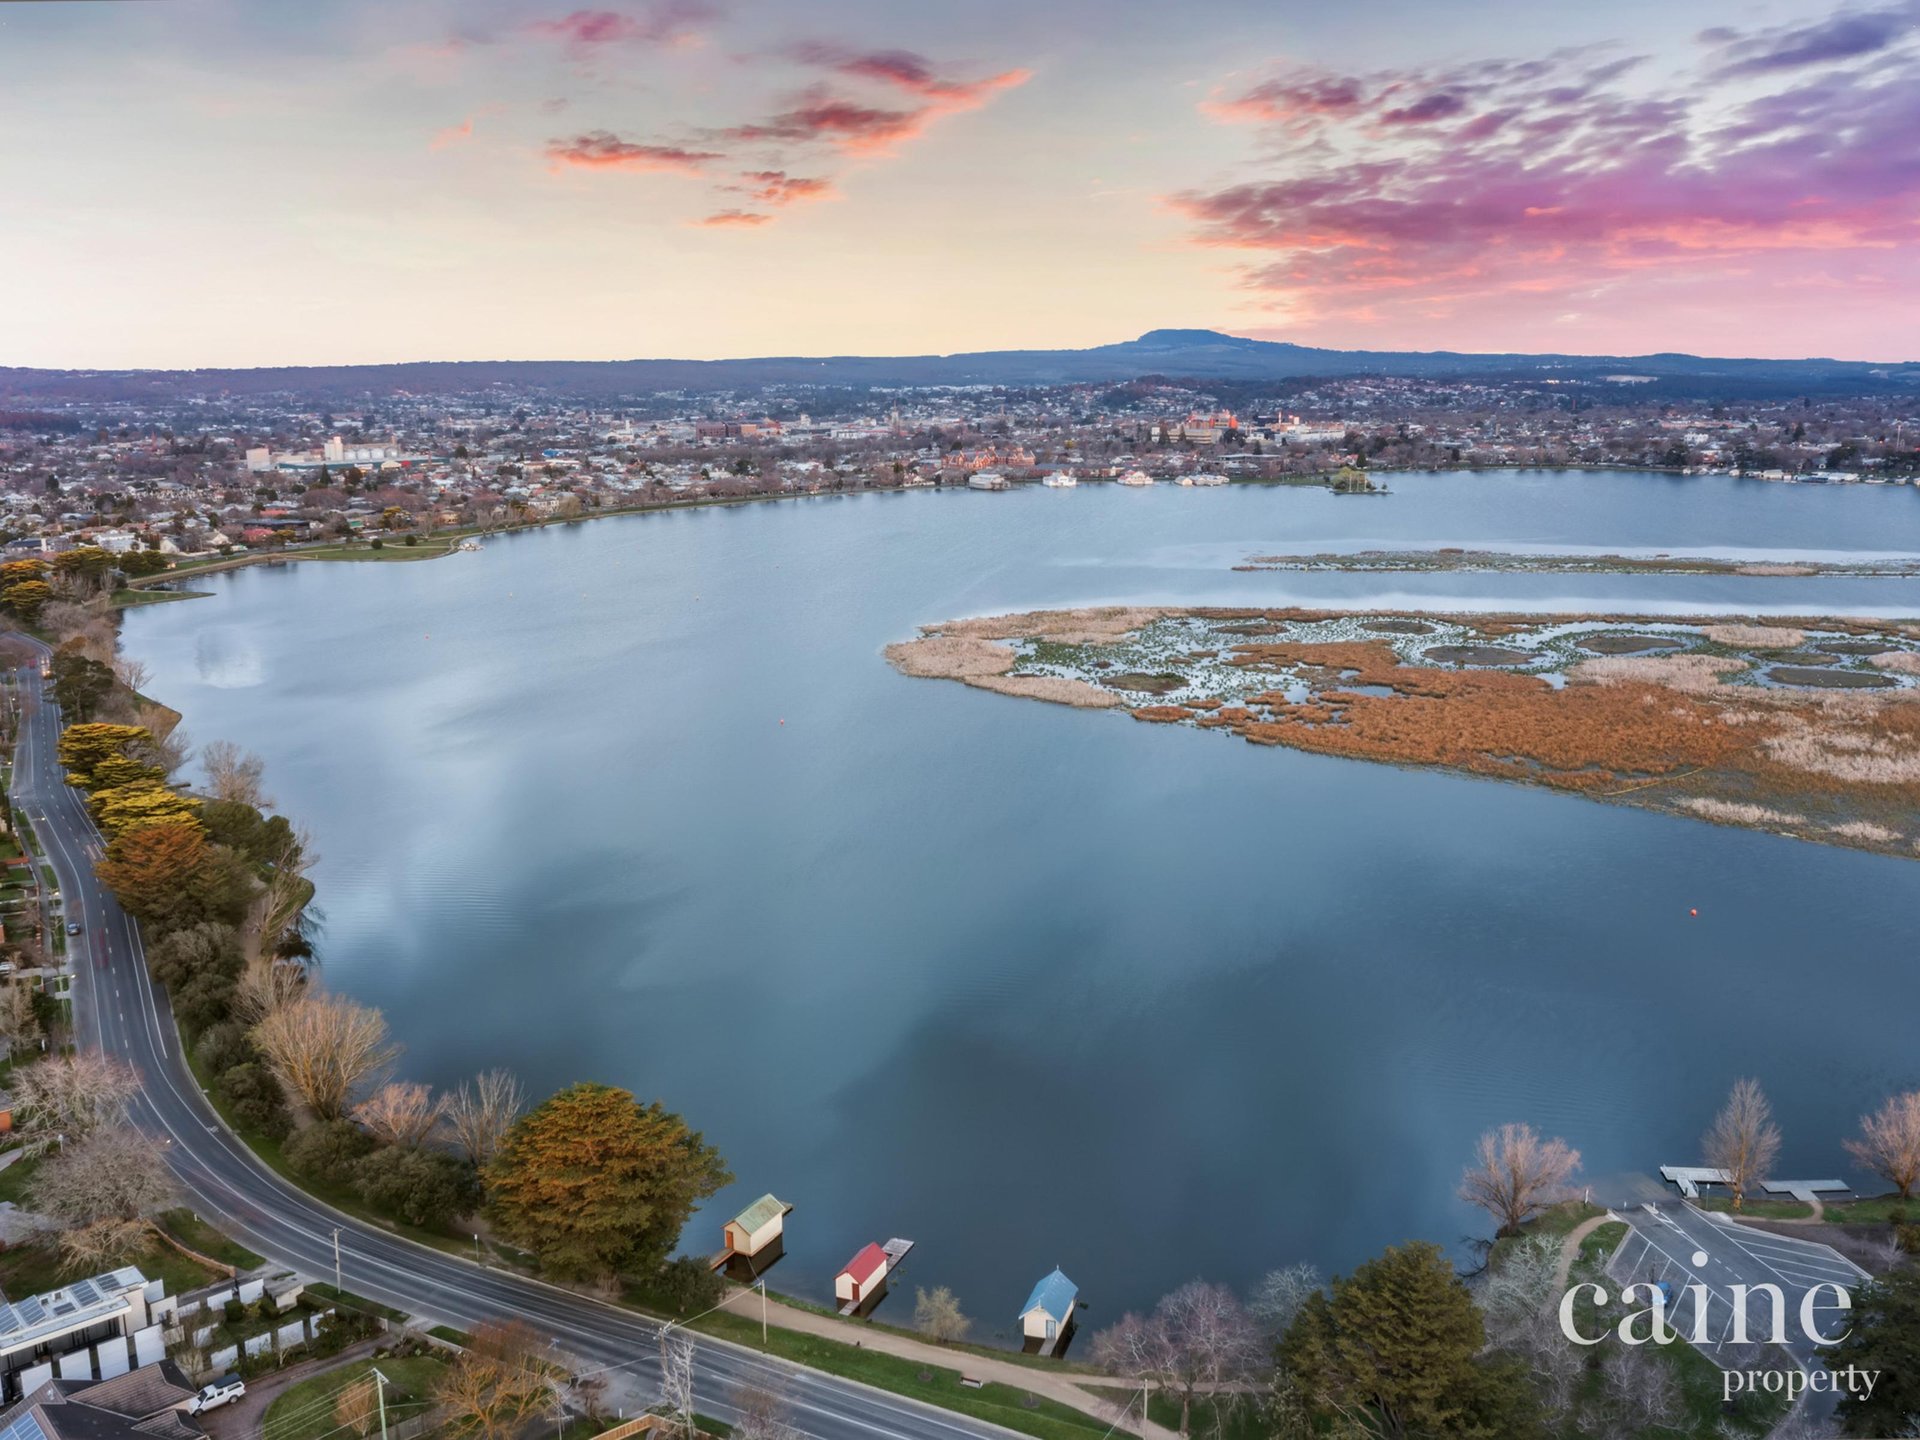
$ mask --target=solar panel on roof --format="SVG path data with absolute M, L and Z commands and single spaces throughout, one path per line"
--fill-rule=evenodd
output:
M 0 1440 L 49 1440 L 31 1409 L 20 1415 L 0 1433 Z

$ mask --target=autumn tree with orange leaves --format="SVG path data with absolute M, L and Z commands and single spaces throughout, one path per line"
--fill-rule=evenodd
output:
M 558 1093 L 517 1121 L 489 1168 L 491 1214 L 503 1238 L 536 1254 L 547 1273 L 566 1279 L 607 1279 L 623 1273 L 650 1273 L 666 1261 L 694 1207 L 733 1180 L 720 1154 L 678 1116 L 656 1103 L 642 1106 L 629 1091 L 583 1082 Z

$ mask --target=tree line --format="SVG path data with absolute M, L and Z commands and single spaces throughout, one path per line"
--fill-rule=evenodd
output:
M 1559 1229 L 1531 1229 L 1549 1210 L 1574 1203 L 1570 1185 L 1582 1162 L 1577 1150 L 1524 1124 L 1508 1124 L 1482 1135 L 1458 1185 L 1461 1198 L 1486 1212 L 1496 1229 L 1482 1270 L 1466 1276 L 1432 1243 L 1401 1244 L 1329 1281 L 1306 1263 L 1269 1273 L 1244 1302 L 1227 1287 L 1195 1279 L 1143 1312 L 1127 1314 L 1092 1337 L 1093 1363 L 1139 1387 L 1129 1403 L 1144 1405 L 1150 1393 L 1175 1403 L 1181 1433 L 1260 1434 L 1278 1440 L 1457 1437 L 1467 1440 L 1760 1433 L 1778 1417 L 1750 1408 L 1727 1413 L 1719 1430 L 1697 1431 L 1680 1376 L 1651 1347 L 1577 1346 L 1561 1330 L 1559 1309 L 1566 1282 Z M 1794 1416 L 1793 1436 L 1920 1434 L 1920 1230 L 1904 1209 L 1920 1179 L 1920 1091 L 1894 1095 L 1860 1121 L 1860 1134 L 1844 1143 L 1850 1156 L 1894 1188 L 1872 1280 L 1854 1295 L 1851 1333 L 1828 1353 L 1828 1364 L 1881 1373 L 1869 1395 L 1845 1394 L 1833 1429 Z M 1744 1208 L 1780 1157 L 1781 1134 L 1758 1082 L 1739 1080 L 1701 1139 L 1704 1163 L 1725 1172 L 1733 1208 Z
M 270 808 L 259 759 L 222 742 L 203 751 L 204 793 L 186 795 L 168 780 L 178 752 L 162 755 L 142 726 L 93 721 L 67 727 L 58 754 L 107 841 L 95 872 L 142 927 L 150 973 L 166 992 L 197 1069 L 228 1116 L 252 1136 L 278 1145 L 289 1168 L 322 1192 L 351 1195 L 368 1208 L 408 1225 L 444 1233 L 456 1218 L 482 1216 L 501 1240 L 531 1255 L 542 1272 L 559 1280 L 607 1282 L 629 1277 L 658 1292 L 696 1299 L 711 1294 L 712 1279 L 697 1261 L 670 1262 L 691 1210 L 733 1179 L 717 1150 L 677 1114 L 612 1086 L 580 1082 L 529 1109 L 519 1081 L 493 1069 L 443 1095 L 394 1074 L 401 1051 L 380 1011 L 326 989 L 315 966 L 306 917 L 313 855 L 309 838 Z

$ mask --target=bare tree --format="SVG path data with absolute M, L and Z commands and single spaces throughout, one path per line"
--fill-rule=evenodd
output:
M 1735 1083 L 1727 1101 L 1703 1137 L 1702 1146 L 1707 1165 L 1725 1171 L 1733 1194 L 1733 1209 L 1740 1210 L 1748 1192 L 1764 1179 L 1777 1161 L 1781 1146 L 1781 1133 L 1772 1120 L 1770 1107 L 1756 1079 L 1743 1078 Z
M 1874 1173 L 1894 1185 L 1901 1199 L 1911 1199 L 1915 1184 L 1920 1182 L 1920 1091 L 1890 1096 L 1877 1111 L 1861 1119 L 1861 1139 L 1844 1141 L 1848 1153 Z
M 158 1143 L 127 1126 L 101 1129 L 44 1160 L 29 1184 L 34 1210 L 70 1226 L 85 1226 L 101 1221 L 139 1221 L 171 1205 L 176 1197 L 173 1184 Z
M 263 793 L 264 760 L 230 741 L 216 740 L 202 747 L 200 759 L 206 778 L 207 792 L 216 800 L 238 802 L 259 809 L 266 808 L 271 802 Z
M 483 1324 L 474 1331 L 465 1350 L 435 1384 L 434 1397 L 444 1409 L 443 1429 L 449 1434 L 469 1440 L 506 1440 L 550 1404 L 554 1393 L 552 1375 L 534 1331 L 522 1321 L 503 1324 Z
M 463 1081 L 447 1104 L 447 1122 L 456 1142 L 474 1166 L 484 1166 L 492 1160 L 513 1124 L 525 1108 L 526 1098 L 520 1083 L 510 1071 L 497 1068 L 480 1074 L 471 1084 Z
M 311 976 L 307 966 L 264 953 L 247 966 L 236 984 L 232 1006 L 233 1015 L 244 1024 L 256 1025 L 268 1015 L 300 998 L 306 991 Z
M 1580 1164 L 1580 1154 L 1560 1139 L 1543 1139 L 1527 1124 L 1507 1124 L 1481 1135 L 1474 1159 L 1463 1172 L 1458 1191 L 1459 1197 L 1487 1211 L 1497 1220 L 1501 1236 L 1517 1234 L 1524 1223 L 1563 1189 Z
M 1096 1336 L 1090 1351 L 1096 1365 L 1179 1392 L 1182 1406 L 1180 1431 L 1188 1431 L 1192 1401 L 1202 1389 L 1219 1390 L 1223 1407 L 1236 1392 L 1231 1387 L 1261 1365 L 1267 1351 L 1258 1327 L 1226 1287 L 1195 1280 L 1162 1298 L 1148 1318 L 1129 1313 L 1119 1323 Z
M 334 1405 L 334 1419 L 341 1428 L 363 1437 L 370 1434 L 378 1418 L 379 1406 L 378 1383 L 370 1373 L 349 1383 L 338 1392 Z
M 130 1065 L 94 1050 L 66 1056 L 50 1056 L 12 1074 L 16 1114 L 29 1153 L 38 1153 L 54 1143 L 72 1144 L 95 1132 L 124 1125 L 139 1089 L 139 1077 Z
M 1548 1414 L 1558 1421 L 1569 1415 L 1576 1405 L 1585 1372 L 1585 1357 L 1561 1332 L 1557 1310 L 1560 1293 L 1558 1270 L 1560 1244 L 1553 1236 L 1535 1235 L 1514 1244 L 1485 1274 L 1475 1295 L 1483 1314 L 1489 1348 L 1522 1361 Z
M 690 1438 L 694 1433 L 694 1371 L 695 1343 L 682 1332 L 663 1331 L 661 1339 L 661 1367 L 660 1404 L 679 1420 L 684 1434 Z
M 914 1326 L 938 1343 L 945 1344 L 963 1339 L 971 1327 L 971 1320 L 963 1314 L 957 1300 L 948 1287 L 940 1286 L 931 1291 L 915 1288 Z
M 1269 1337 L 1276 1340 L 1286 1333 L 1298 1312 L 1309 1296 L 1321 1290 L 1325 1282 L 1317 1268 L 1310 1263 L 1303 1262 L 1269 1273 L 1260 1281 L 1248 1306 L 1249 1311 L 1260 1324 Z
M 428 1086 L 415 1082 L 388 1082 L 353 1108 L 352 1117 L 382 1142 L 404 1148 L 418 1148 L 432 1139 L 440 1127 L 447 1108 L 447 1098 L 434 1095 Z
M 734 1399 L 738 1417 L 733 1426 L 734 1440 L 801 1440 L 802 1434 L 788 1419 L 788 1407 L 784 1394 L 772 1388 L 749 1383 L 736 1390 Z
M 386 1023 L 379 1011 L 342 997 L 311 992 L 267 1015 L 252 1030 L 254 1041 L 279 1079 L 321 1119 L 341 1119 L 356 1096 L 397 1058 L 399 1050 L 389 1039 Z
M 17 1061 L 28 1058 L 37 1053 L 41 1030 L 30 988 L 23 982 L 8 980 L 0 983 L 0 1049 Z
M 119 1266 L 146 1247 L 154 1237 L 150 1222 L 106 1219 L 60 1231 L 58 1244 L 66 1268 L 91 1273 L 99 1273 Z
M 1601 1363 L 1602 1391 L 1607 1408 L 1613 1412 L 1625 1434 L 1636 1435 L 1674 1429 L 1683 1404 L 1680 1388 L 1671 1367 L 1633 1347 L 1619 1346 L 1611 1348 Z

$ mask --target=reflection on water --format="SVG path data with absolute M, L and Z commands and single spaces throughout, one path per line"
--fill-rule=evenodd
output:
M 1451 1192 L 1477 1131 L 1516 1118 L 1567 1136 L 1599 1176 L 1685 1159 L 1732 1078 L 1765 1079 L 1787 1135 L 1786 1169 L 1845 1171 L 1838 1141 L 1885 1088 L 1912 1082 L 1910 945 L 1920 866 L 1475 780 L 1332 760 L 898 677 L 878 652 L 921 622 L 968 614 L 1108 601 L 1916 613 L 1914 581 L 1693 576 L 1392 576 L 1233 573 L 1243 556 L 1366 536 L 1371 541 L 1920 552 L 1920 494 L 1637 475 L 1396 476 L 1393 497 L 1361 504 L 1300 488 L 918 494 L 680 512 L 490 539 L 483 553 L 418 564 L 304 565 L 209 578 L 215 598 L 131 611 L 126 642 L 197 739 L 231 738 L 268 756 L 270 791 L 316 834 L 330 983 L 387 1008 L 416 1075 L 440 1083 L 507 1062 L 538 1092 L 592 1076 L 681 1107 L 722 1149 L 741 1180 L 697 1222 L 688 1249 L 716 1252 L 721 1221 L 767 1190 L 794 1204 L 774 1284 L 825 1302 L 839 1266 L 869 1241 L 916 1240 L 905 1286 L 950 1284 L 984 1333 L 1016 1344 L 1014 1312 L 1056 1263 L 1078 1282 L 1095 1328 L 1196 1274 L 1238 1283 L 1301 1257 L 1335 1269 L 1412 1235 L 1452 1243 L 1482 1227 Z

